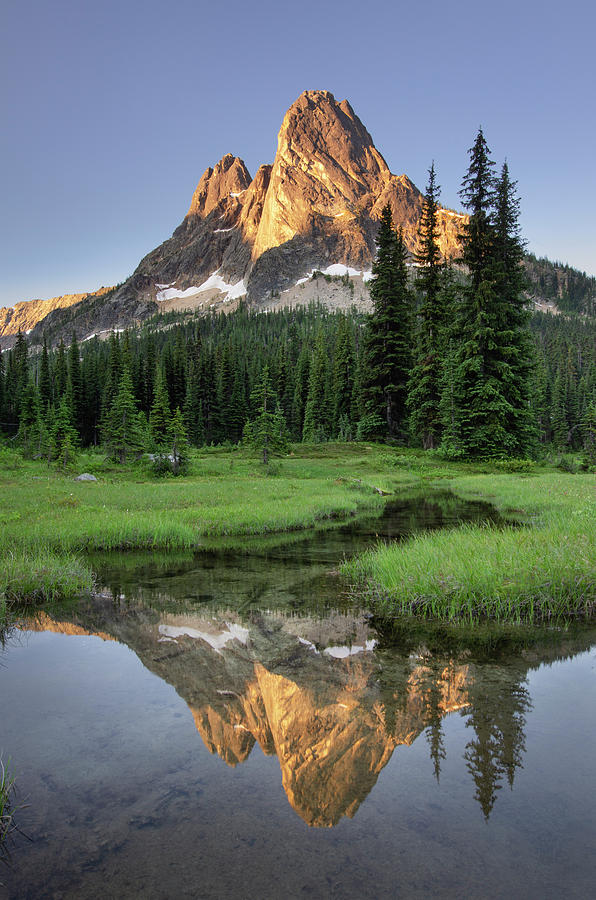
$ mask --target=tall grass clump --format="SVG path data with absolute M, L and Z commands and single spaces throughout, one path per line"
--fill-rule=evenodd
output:
M 13 796 L 15 779 L 13 774 L 9 771 L 10 759 L 6 765 L 0 756 L 0 845 L 3 843 L 7 836 L 14 828 L 13 821 L 14 811 Z
M 5 615 L 7 606 L 22 604 L 34 604 L 46 602 L 72 600 L 91 591 L 93 587 L 93 576 L 90 568 L 78 557 L 70 553 L 56 554 L 51 551 L 37 548 L 30 550 L 15 549 L 4 552 L 0 558 L 0 596 L 3 602 Z
M 592 616 L 596 611 L 596 479 L 592 476 L 493 476 L 458 478 L 451 484 L 454 492 L 465 498 L 491 500 L 503 515 L 526 522 L 523 526 L 464 525 L 458 529 L 416 535 L 403 543 L 382 545 L 344 564 L 343 570 L 366 595 L 380 616 L 412 615 L 450 621 L 553 622 Z

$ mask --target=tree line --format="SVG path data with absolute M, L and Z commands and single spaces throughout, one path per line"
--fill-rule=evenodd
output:
M 456 268 L 441 258 L 438 237 L 439 189 L 433 164 L 430 168 L 414 266 L 409 265 L 402 232 L 395 229 L 389 206 L 382 211 L 371 288 L 372 314 L 331 312 L 318 305 L 257 315 L 245 306 L 228 315 L 157 317 L 136 330 L 112 333 L 106 342 L 95 337 L 80 344 L 73 333 L 71 343 L 30 355 L 24 336 L 19 334 L 12 350 L 0 356 L 0 419 L 4 431 L 19 442 L 27 454 L 68 462 L 77 446 L 102 446 L 119 462 L 147 450 L 176 471 L 182 471 L 187 445 L 236 444 L 244 438 L 271 452 L 293 441 L 392 439 L 440 451 L 450 457 L 527 457 L 535 454 L 540 444 L 578 450 L 596 439 L 596 364 L 593 320 L 585 317 L 530 315 L 525 297 L 524 254 L 519 229 L 519 201 L 506 162 L 497 176 L 485 138 L 479 130 L 460 193 L 469 218 L 461 233 L 461 257 Z

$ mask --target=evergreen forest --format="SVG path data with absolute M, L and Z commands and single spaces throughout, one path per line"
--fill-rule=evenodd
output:
M 168 459 L 167 470 L 183 471 L 187 446 L 258 443 L 264 457 L 293 443 L 384 439 L 438 451 L 449 458 L 530 458 L 546 448 L 593 452 L 596 439 L 596 321 L 588 313 L 594 297 L 594 280 L 563 266 L 541 266 L 541 261 L 525 255 L 519 229 L 519 201 L 506 162 L 497 174 L 481 129 L 470 152 L 470 162 L 460 195 L 469 218 L 461 233 L 461 257 L 454 266 L 441 258 L 438 243 L 439 190 L 434 165 L 430 167 L 416 254 L 412 261 L 387 205 L 382 213 L 370 285 L 373 313 L 332 312 L 319 305 L 259 314 L 245 305 L 227 315 L 172 314 L 151 318 L 139 328 L 79 342 L 73 333 L 71 343 L 31 353 L 21 333 L 12 349 L 0 356 L 0 419 L 2 431 L 28 455 L 68 465 L 79 447 L 101 446 L 119 463 L 149 450 Z M 556 300 L 561 315 L 529 311 L 528 296 L 534 293 Z

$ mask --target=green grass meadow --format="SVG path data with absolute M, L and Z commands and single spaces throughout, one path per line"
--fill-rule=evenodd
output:
M 384 494 L 415 484 L 420 478 L 405 471 L 387 469 L 382 448 L 362 444 L 338 445 L 300 446 L 293 454 L 266 467 L 253 457 L 237 451 L 217 449 L 194 453 L 187 477 L 155 479 L 143 463 L 122 468 L 110 463 L 100 453 L 80 453 L 75 471 L 60 473 L 41 462 L 24 461 L 17 453 L 3 452 L 0 470 L 0 616 L 8 604 L 63 599 L 89 589 L 92 573 L 81 554 L 90 551 L 115 550 L 172 550 L 199 549 L 215 538 L 237 542 L 241 536 L 263 536 L 325 526 L 365 511 L 382 510 Z M 76 473 L 94 473 L 97 482 L 75 482 Z
M 454 621 L 542 622 L 591 615 L 596 607 L 596 475 L 571 474 L 529 464 L 509 473 L 497 464 L 446 463 L 435 455 L 372 444 L 297 445 L 293 453 L 267 467 L 242 451 L 218 448 L 194 452 L 188 476 L 156 480 L 143 463 L 118 468 L 98 453 L 80 453 L 75 472 L 60 473 L 41 462 L 23 461 L 18 454 L 3 450 L 0 471 L 0 609 L 19 603 L 66 599 L 92 590 L 92 573 L 84 554 L 104 550 L 169 552 L 207 548 L 216 540 L 233 547 L 245 537 L 274 540 L 276 535 L 327 527 L 361 513 L 380 512 L 388 496 L 447 487 L 460 497 L 492 503 L 511 525 L 465 525 L 453 530 L 419 534 L 397 544 L 383 545 L 344 564 L 343 571 L 369 600 L 377 616 L 413 616 Z M 76 472 L 91 472 L 98 482 L 75 482 Z

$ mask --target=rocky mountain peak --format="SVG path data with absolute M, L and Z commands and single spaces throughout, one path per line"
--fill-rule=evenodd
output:
M 207 217 L 225 198 L 239 196 L 248 188 L 252 180 L 243 160 L 230 154 L 226 154 L 213 168 L 208 167 L 202 176 L 194 193 L 187 216 L 196 216 Z
M 390 175 L 386 162 L 376 149 L 370 135 L 346 101 L 338 103 L 329 91 L 305 91 L 286 112 L 278 137 L 278 146 L 259 229 L 252 253 L 253 259 L 301 234 L 312 233 L 314 220 L 323 215 L 336 230 L 334 220 L 346 215 L 352 220 L 354 205 L 371 192 L 379 193 Z M 362 256 L 360 247 L 355 256 Z
M 131 277 L 108 297 L 100 313 L 82 298 L 79 312 L 70 314 L 67 335 L 72 331 L 74 318 L 79 315 L 81 335 L 110 327 L 121 327 L 152 314 L 157 309 L 228 309 L 242 297 L 257 305 L 276 299 L 289 304 L 319 300 L 335 305 L 336 299 L 308 291 L 305 284 L 316 269 L 332 276 L 349 269 L 349 276 L 358 278 L 358 295 L 364 306 L 369 302 L 364 273 L 370 269 L 376 251 L 375 240 L 382 208 L 389 203 L 395 224 L 402 227 L 408 250 L 415 251 L 424 196 L 406 175 L 393 175 L 373 139 L 346 99 L 338 102 L 330 91 L 310 90 L 303 92 L 284 114 L 273 164 L 260 166 L 253 180 L 241 158 L 227 153 L 216 165 L 205 170 L 192 197 L 188 213 L 172 237 L 144 257 Z M 458 255 L 458 235 L 464 216 L 452 211 L 438 210 L 439 243 L 446 257 Z M 352 304 L 353 291 L 343 299 Z M 42 335 L 39 327 L 31 339 Z

